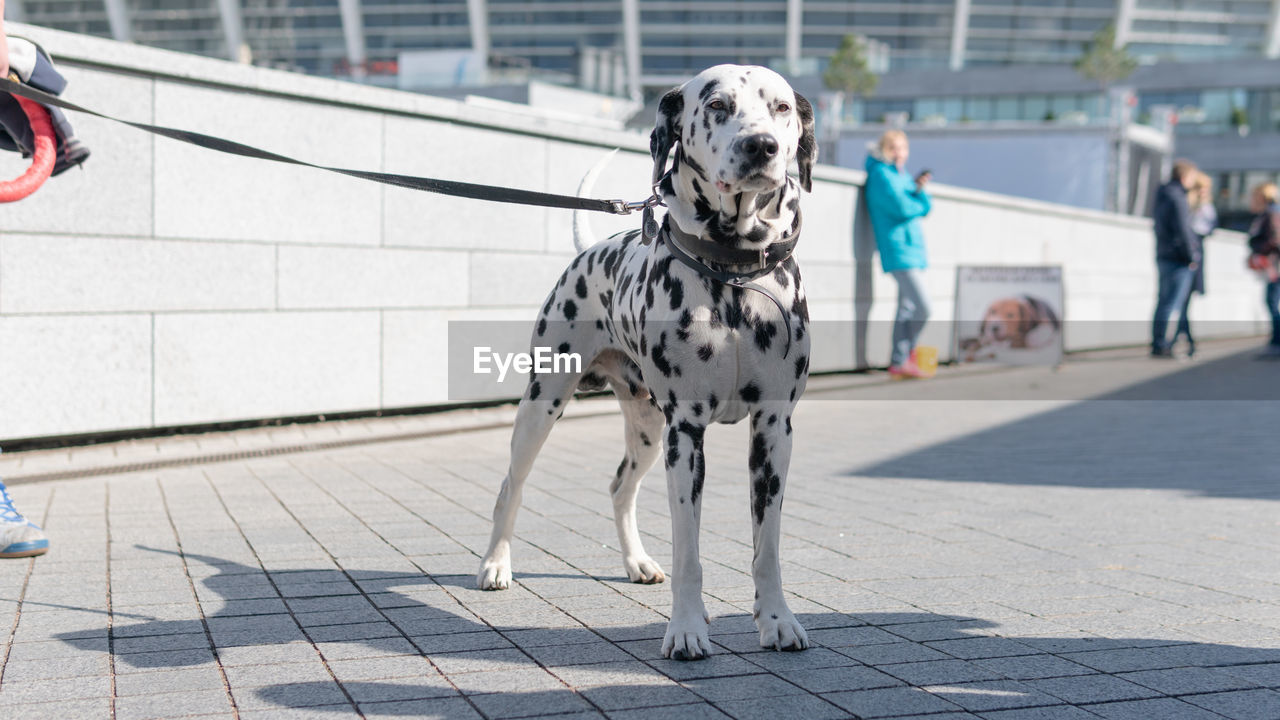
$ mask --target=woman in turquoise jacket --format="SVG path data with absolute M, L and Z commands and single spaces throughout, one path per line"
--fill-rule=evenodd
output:
M 898 303 L 893 332 L 889 373 L 898 379 L 923 377 L 911 354 L 931 310 L 921 284 L 920 272 L 927 267 L 926 250 L 920 221 L 931 209 L 930 197 L 924 188 L 930 177 L 927 172 L 914 179 L 904 172 L 909 150 L 906 134 L 899 130 L 890 130 L 884 133 L 867 158 L 865 195 L 883 270 L 892 275 L 898 284 Z

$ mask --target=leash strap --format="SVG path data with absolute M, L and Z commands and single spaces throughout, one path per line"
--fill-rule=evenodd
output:
M 147 132 L 223 153 L 318 169 L 399 187 L 451 196 L 508 203 L 626 215 L 638 209 L 646 209 L 655 204 L 653 198 L 635 204 L 619 200 L 603 200 L 413 176 L 339 168 L 314 164 L 233 141 L 196 132 L 130 121 L 95 111 L 6 78 L 0 78 L 0 90 L 46 105 L 84 113 L 130 126 Z
M 702 275 L 731 286 L 760 293 L 769 299 L 777 307 L 786 328 L 786 343 L 783 354 L 784 360 L 790 353 L 793 331 L 788 312 L 779 298 L 764 286 L 753 281 L 772 272 L 778 264 L 790 256 L 798 240 L 798 229 L 789 242 L 780 245 L 789 245 L 784 254 L 774 259 L 770 260 L 757 270 L 741 273 L 713 269 L 698 259 L 688 250 L 680 245 L 691 237 L 669 227 L 662 237 L 667 248 L 678 261 Z M 737 250 L 733 252 L 750 253 L 754 259 L 766 255 L 763 251 L 759 253 Z M 720 248 L 718 252 L 725 252 L 729 249 Z M 743 264 L 754 264 L 754 261 Z M 685 236 L 677 239 L 678 235 Z

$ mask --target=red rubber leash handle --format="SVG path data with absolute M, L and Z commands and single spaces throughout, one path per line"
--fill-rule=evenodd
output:
M 28 118 L 35 137 L 35 145 L 31 166 L 19 177 L 12 180 L 0 183 L 0 203 L 14 202 L 25 198 L 38 190 L 51 175 L 56 157 L 56 140 L 48 110 L 40 104 L 22 97 L 14 96 L 21 106 Z

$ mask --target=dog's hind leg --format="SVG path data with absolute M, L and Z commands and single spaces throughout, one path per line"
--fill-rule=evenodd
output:
M 626 451 L 610 489 L 614 507 L 614 514 L 626 572 L 632 582 L 649 584 L 663 582 L 665 576 L 660 566 L 644 550 L 638 530 L 636 518 L 636 500 L 642 478 L 654 463 L 659 453 L 664 420 L 662 412 L 652 404 L 646 391 L 631 392 L 626 383 L 613 381 L 614 390 L 620 400 L 625 425 Z
M 484 590 L 507 589 L 511 582 L 510 548 L 516 517 L 521 503 L 523 487 L 537 455 L 573 393 L 579 378 L 578 374 L 534 375 L 519 405 L 512 433 L 510 466 L 496 501 L 493 516 L 494 523 L 489 547 L 477 575 L 477 588 Z
M 754 409 L 751 425 L 750 471 L 754 553 L 752 571 L 755 587 L 754 616 L 760 635 L 760 646 L 781 650 L 802 650 L 808 647 L 807 634 L 788 607 L 782 589 L 779 550 L 781 510 L 792 446 L 791 413 L 794 406 L 788 403 L 765 403 Z

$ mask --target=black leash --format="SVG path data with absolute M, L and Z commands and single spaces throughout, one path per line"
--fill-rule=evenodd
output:
M 399 187 L 459 197 L 507 203 L 599 212 L 622 215 L 652 207 L 661 202 L 656 196 L 637 202 L 595 199 L 413 176 L 330 167 L 306 162 L 240 143 L 196 132 L 134 122 L 88 109 L 27 85 L 0 77 L 0 91 L 23 97 L 45 105 L 76 111 L 127 125 L 150 133 L 224 153 L 318 169 Z

